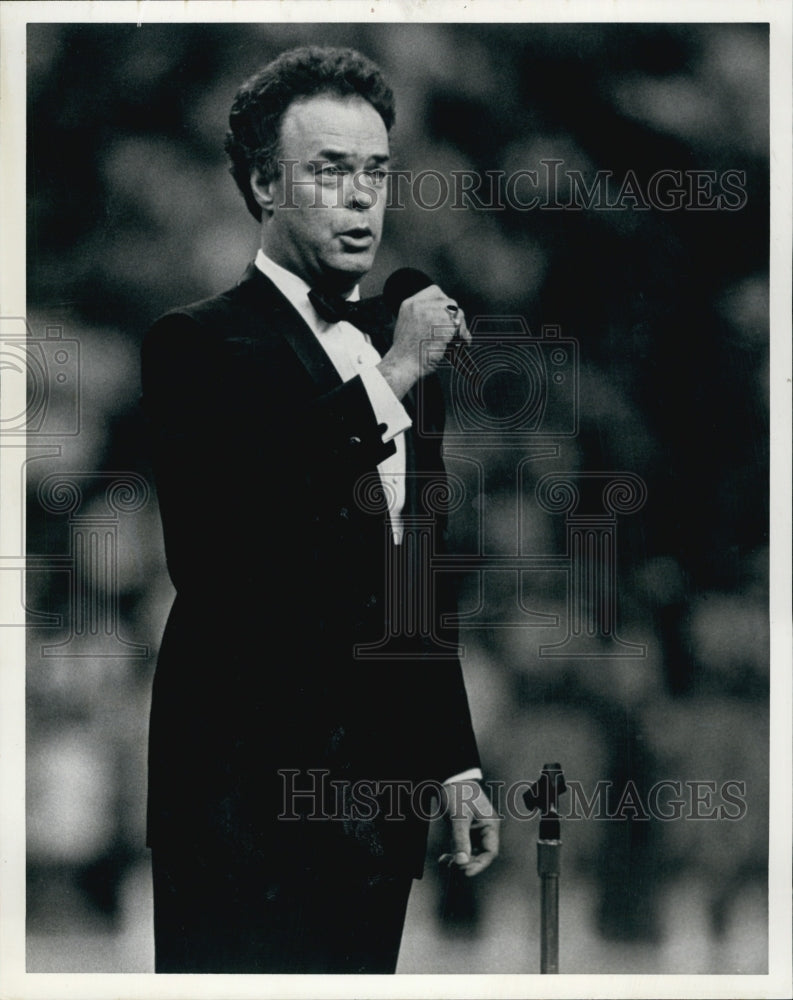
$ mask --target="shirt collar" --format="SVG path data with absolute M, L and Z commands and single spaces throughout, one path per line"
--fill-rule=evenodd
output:
M 302 278 L 278 264 L 266 255 L 261 248 L 257 252 L 254 264 L 266 277 L 270 279 L 309 325 L 314 332 L 323 332 L 328 329 L 330 325 L 318 316 L 308 297 L 310 287 Z M 349 301 L 358 301 L 360 297 L 360 290 L 357 284 L 348 298 Z

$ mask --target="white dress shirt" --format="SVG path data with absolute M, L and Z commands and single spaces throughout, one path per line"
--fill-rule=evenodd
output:
M 378 423 L 387 426 L 381 437 L 384 443 L 394 439 L 397 451 L 377 466 L 386 499 L 395 543 L 401 543 L 403 532 L 402 514 L 405 501 L 405 477 L 406 473 L 404 432 L 411 426 L 411 419 L 377 367 L 382 358 L 372 345 L 368 336 L 347 321 L 330 323 L 319 317 L 308 297 L 309 286 L 303 279 L 275 263 L 259 249 L 254 263 L 276 286 L 303 318 L 318 340 L 344 382 L 360 375 Z M 357 285 L 348 299 L 358 301 L 360 293 Z
M 348 322 L 329 323 L 320 317 L 308 297 L 310 287 L 303 279 L 274 262 L 259 248 L 254 265 L 272 281 L 305 321 L 330 359 L 342 380 L 346 382 L 357 376 L 361 377 L 378 424 L 386 424 L 382 442 L 395 441 L 396 452 L 377 466 L 388 504 L 393 536 L 396 544 L 401 543 L 403 532 L 402 514 L 405 501 L 405 477 L 406 473 L 404 433 L 412 424 L 410 417 L 376 366 L 382 359 L 367 335 Z M 446 779 L 445 784 L 471 779 L 482 780 L 480 768 L 473 768 Z M 358 301 L 360 293 L 357 285 L 348 299 Z

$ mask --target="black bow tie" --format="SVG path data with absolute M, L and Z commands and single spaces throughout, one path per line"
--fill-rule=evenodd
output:
M 320 317 L 328 323 L 334 323 L 345 321 L 361 328 L 361 322 L 371 324 L 371 308 L 366 301 L 349 301 L 340 295 L 318 289 L 311 289 L 308 294 L 309 299 Z
M 393 315 L 381 296 L 370 297 L 359 301 L 350 301 L 337 294 L 318 289 L 310 289 L 308 296 L 318 315 L 328 323 L 348 322 L 369 336 L 372 343 L 382 356 L 390 347 L 390 338 L 387 331 L 393 323 Z

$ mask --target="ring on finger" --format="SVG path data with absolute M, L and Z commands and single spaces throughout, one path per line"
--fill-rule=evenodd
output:
M 459 330 L 461 325 L 461 317 L 459 313 L 459 308 L 455 303 L 450 303 L 445 307 L 452 320 L 454 326 L 456 330 Z

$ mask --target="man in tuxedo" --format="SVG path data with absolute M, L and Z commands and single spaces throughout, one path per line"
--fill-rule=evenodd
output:
M 434 284 L 404 299 L 395 320 L 380 298 L 361 304 L 357 285 L 372 265 L 382 235 L 393 97 L 377 66 L 352 50 L 305 48 L 286 52 L 242 86 L 232 107 L 227 147 L 234 177 L 261 230 L 261 249 L 238 285 L 221 295 L 165 314 L 148 332 L 143 349 L 143 391 L 169 569 L 177 593 L 161 646 L 154 684 L 150 727 L 148 837 L 153 859 L 156 967 L 161 972 L 394 972 L 410 885 L 423 872 L 430 790 L 437 792 L 451 818 L 452 850 L 441 858 L 470 877 L 487 867 L 498 851 L 498 819 L 485 793 L 453 631 L 442 621 L 453 606 L 445 574 L 429 574 L 427 561 L 444 547 L 445 515 L 437 500 L 446 488 L 440 444 L 444 404 L 435 371 L 452 336 L 470 339 L 461 309 Z M 423 627 L 398 628 L 402 604 L 421 583 Z M 432 547 L 416 544 L 416 523 Z

